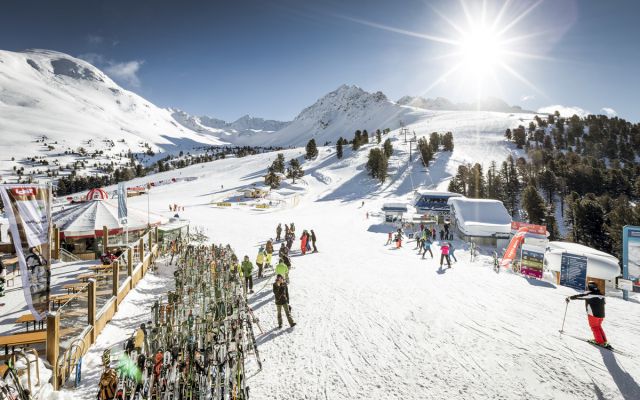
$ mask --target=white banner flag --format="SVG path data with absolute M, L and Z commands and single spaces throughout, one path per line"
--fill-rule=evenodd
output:
M 4 204 L 6 214 L 9 220 L 9 227 L 20 268 L 24 296 L 28 307 L 38 322 L 42 319 L 48 309 L 48 300 L 50 285 L 50 269 L 49 260 L 45 259 L 39 252 L 43 249 L 49 250 L 50 240 L 51 206 L 50 207 L 51 189 L 48 185 L 0 185 L 0 196 Z

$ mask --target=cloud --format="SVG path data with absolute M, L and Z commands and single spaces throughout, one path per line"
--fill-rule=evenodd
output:
M 533 95 L 522 95 L 520 101 L 525 102 L 530 100 L 534 100 L 535 98 L 535 96 Z
M 558 111 L 562 117 L 570 117 L 574 115 L 578 115 L 579 117 L 583 117 L 591 113 L 590 112 L 580 107 L 574 106 L 552 105 L 541 107 L 536 111 L 540 113 L 552 114 L 556 111 Z
M 113 63 L 105 68 L 105 72 L 114 80 L 123 82 L 131 86 L 136 87 L 140 87 L 140 80 L 137 74 L 144 61 L 133 60 L 133 61 Z
M 86 37 L 87 42 L 91 44 L 101 44 L 104 40 L 104 38 L 102 36 L 89 34 Z
M 101 69 L 110 77 L 119 83 L 134 87 L 140 87 L 141 82 L 138 76 L 138 72 L 145 61 L 139 60 L 125 61 L 121 62 L 106 58 L 104 55 L 96 53 L 87 53 L 77 56 L 80 58 Z
M 600 111 L 605 115 L 606 115 L 611 118 L 617 116 L 617 112 L 613 109 L 609 107 L 602 107 Z

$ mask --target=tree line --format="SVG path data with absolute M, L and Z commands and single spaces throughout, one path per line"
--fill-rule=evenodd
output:
M 640 125 L 630 123 L 621 118 L 591 115 L 581 118 L 575 115 L 570 118 L 561 118 L 557 112 L 545 118 L 537 117 L 528 125 L 506 130 L 505 138 L 526 151 L 527 157 L 514 158 L 510 155 L 500 166 L 493 161 L 484 173 L 482 164 L 460 165 L 456 174 L 450 182 L 448 190 L 475 198 L 490 198 L 502 201 L 513 217 L 521 217 L 529 222 L 547 225 L 551 240 L 561 239 L 555 215 L 561 215 L 568 233 L 563 239 L 583 244 L 620 257 L 623 225 L 640 225 L 640 212 L 634 203 L 640 198 L 640 166 L 634 161 L 640 154 Z

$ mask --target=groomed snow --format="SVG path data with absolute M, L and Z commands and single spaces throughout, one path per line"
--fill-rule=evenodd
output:
M 472 128 L 454 132 L 455 150 L 450 154 L 439 154 L 428 175 L 417 162 L 407 166 L 407 150 L 399 140 L 394 140 L 395 154 L 391 161 L 391 180 L 381 186 L 367 178 L 364 166 L 366 149 L 354 155 L 345 150 L 345 159 L 336 162 L 334 149 L 320 148 L 318 159 L 303 164 L 306 174 L 303 180 L 285 190 L 301 194 L 298 206 L 259 211 L 249 207 L 217 208 L 210 204 L 253 182 L 259 182 L 276 154 L 265 154 L 237 159 L 228 159 L 169 172 L 165 176 L 197 176 L 197 180 L 151 189 L 151 210 L 168 216 L 167 205 L 174 203 L 187 207 L 179 216 L 191 219 L 194 226 L 203 226 L 215 243 L 230 243 L 240 257 L 247 254 L 254 260 L 258 247 L 274 235 L 277 223 L 295 222 L 298 236 L 303 229 L 315 229 L 320 253 L 300 256 L 294 251 L 290 293 L 296 328 L 277 330 L 270 279 L 256 281 L 250 302 L 266 332 L 257 339 L 264 369 L 249 379 L 252 399 L 633 399 L 640 397 L 640 364 L 635 356 L 640 325 L 640 308 L 637 297 L 626 303 L 614 292 L 607 299 L 607 318 L 603 326 L 612 344 L 630 357 L 601 350 L 570 336 L 591 337 L 582 302 L 569 303 L 563 337 L 559 333 L 565 308 L 565 297 L 577 292 L 544 281 L 530 280 L 508 273 L 495 274 L 486 255 L 471 263 L 463 242 L 454 241 L 458 262 L 450 269 L 441 269 L 437 260 L 418 258 L 411 241 L 398 251 L 384 245 L 389 227 L 373 217 L 367 218 L 367 212 L 377 212 L 384 202 L 408 201 L 414 184 L 431 188 L 442 187 L 460 162 L 473 162 L 479 154 L 501 157 L 512 150 L 498 139 L 501 130 L 485 135 Z M 152 294 L 136 294 L 129 301 L 136 307 L 123 307 L 114 321 L 98 339 L 98 352 L 106 345 L 119 343 L 145 318 L 141 316 L 168 283 L 151 277 Z M 96 389 L 89 379 L 73 398 L 94 398 Z M 130 206 L 144 208 L 147 198 L 130 198 Z M 285 158 L 302 155 L 302 150 L 285 150 Z M 434 255 L 439 258 L 439 247 L 433 244 Z M 249 370 L 256 371 L 255 363 L 250 362 Z

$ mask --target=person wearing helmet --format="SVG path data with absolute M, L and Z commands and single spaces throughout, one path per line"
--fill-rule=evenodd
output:
M 584 293 L 565 298 L 567 303 L 571 300 L 581 300 L 585 301 L 585 308 L 587 313 L 589 325 L 593 333 L 595 344 L 608 348 L 611 348 L 607 341 L 606 335 L 602 327 L 602 324 L 605 317 L 605 297 L 601 293 L 597 285 L 594 281 L 588 281 L 588 290 Z

